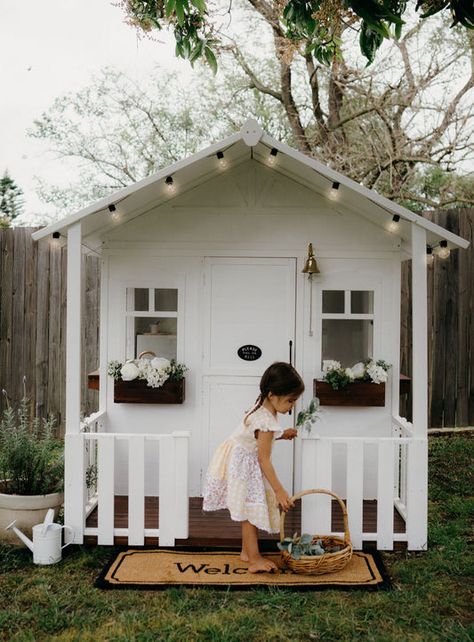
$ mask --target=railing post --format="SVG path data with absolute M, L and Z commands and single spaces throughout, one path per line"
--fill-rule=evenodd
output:
M 128 475 L 129 479 L 128 500 L 128 545 L 144 545 L 145 516 L 145 509 L 144 505 L 145 499 L 144 468 L 145 454 L 145 437 L 142 435 L 137 435 L 129 438 L 129 444 Z
M 85 486 L 84 481 L 85 477 L 84 454 L 84 436 L 80 433 L 65 435 L 65 463 L 64 486 L 64 523 L 69 526 L 74 530 L 74 543 L 79 544 L 83 544 L 85 513 Z M 73 541 L 67 529 L 65 531 L 65 542 Z
M 394 467 L 394 442 L 390 441 L 383 441 L 378 443 L 378 469 L 377 492 L 377 548 L 380 550 L 393 550 L 394 514 L 394 494 L 393 489 Z
M 364 454 L 364 443 L 360 441 L 347 442 L 347 474 L 346 478 L 347 508 L 351 540 L 355 549 L 362 549 L 363 541 L 363 488 Z

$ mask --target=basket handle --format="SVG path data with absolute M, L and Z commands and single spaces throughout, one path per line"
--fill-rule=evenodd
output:
M 143 357 L 144 355 L 149 354 L 154 357 L 156 357 L 156 354 L 152 351 L 148 351 L 142 351 L 138 356 L 139 359 Z
M 348 513 L 345 504 L 339 496 L 333 492 L 325 489 L 312 489 L 310 490 L 302 491 L 289 498 L 292 502 L 308 494 L 326 494 L 331 496 L 337 500 L 342 511 L 344 528 L 344 541 L 346 545 L 350 545 L 350 536 L 348 522 Z M 281 510 L 280 519 L 280 541 L 282 542 L 285 536 L 284 525 L 286 513 Z

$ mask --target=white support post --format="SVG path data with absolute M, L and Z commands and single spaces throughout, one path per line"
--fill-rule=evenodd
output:
M 428 361 L 427 338 L 428 334 L 427 305 L 426 230 L 412 223 L 412 325 L 413 329 L 412 344 L 413 365 L 412 369 L 413 411 L 413 428 L 414 442 L 409 445 L 408 454 L 407 487 L 407 526 L 408 548 L 413 551 L 425 548 L 427 543 L 427 458 L 428 400 Z
M 102 257 L 101 262 L 101 271 L 100 276 L 101 280 L 100 287 L 100 324 L 99 347 L 100 354 L 99 363 L 99 411 L 106 412 L 107 406 L 107 388 L 108 378 L 107 374 L 108 340 L 108 320 L 109 308 L 108 291 L 109 269 L 109 257 Z
M 176 486 L 175 469 L 176 465 L 175 456 L 175 442 L 172 436 L 168 435 L 163 437 L 159 440 L 159 546 L 174 546 L 175 542 L 175 523 L 177 515 L 176 498 Z
M 73 434 L 79 433 L 80 429 L 81 395 L 81 273 L 81 224 L 77 223 L 68 229 L 67 257 L 67 308 L 66 361 L 66 433 Z
M 407 490 L 406 523 L 407 544 L 408 550 L 427 550 L 427 486 L 428 464 L 428 452 L 427 439 L 415 439 L 408 444 L 407 461 Z
M 65 529 L 65 542 L 69 543 L 73 541 L 76 544 L 83 544 L 84 531 L 85 525 L 85 514 L 86 496 L 85 489 L 84 438 L 83 434 L 65 434 L 64 477 L 64 490 L 65 504 L 64 523 L 75 531 L 73 540 L 69 530 Z
M 75 530 L 75 543 L 83 543 L 85 497 L 84 490 L 84 472 L 83 442 L 80 436 L 81 385 L 81 232 L 81 223 L 77 223 L 68 228 L 67 255 L 67 265 L 66 366 L 65 467 L 64 500 L 64 522 Z
M 426 230 L 413 223 L 412 227 L 412 347 L 413 431 L 415 437 L 422 438 L 427 438 L 428 408 L 428 355 L 427 342 L 428 338 L 427 317 L 427 280 L 426 257 Z

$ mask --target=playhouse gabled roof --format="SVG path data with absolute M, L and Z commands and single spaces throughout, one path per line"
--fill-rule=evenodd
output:
M 40 240 L 57 231 L 66 236 L 68 227 L 81 220 L 82 225 L 82 236 L 91 248 L 100 246 L 101 239 L 112 229 L 171 200 L 173 196 L 167 188 L 165 181 L 168 176 L 172 176 L 178 195 L 206 181 L 222 172 L 217 162 L 216 154 L 223 150 L 229 168 L 251 158 L 264 164 L 268 164 L 271 149 L 275 149 L 278 153 L 272 168 L 296 180 L 317 193 L 331 199 L 335 208 L 339 207 L 365 217 L 384 228 L 396 213 L 400 218 L 400 228 L 396 235 L 406 241 L 408 252 L 410 241 L 410 225 L 415 224 L 427 230 L 427 243 L 435 245 L 444 239 L 450 248 L 468 248 L 469 242 L 455 234 L 367 188 L 347 177 L 266 134 L 254 119 L 248 119 L 239 132 L 222 140 L 189 157 L 177 162 L 142 180 L 116 192 L 32 234 L 34 240 Z M 120 222 L 113 221 L 108 208 L 114 204 L 120 215 Z M 332 188 L 333 183 L 340 184 L 336 193 Z

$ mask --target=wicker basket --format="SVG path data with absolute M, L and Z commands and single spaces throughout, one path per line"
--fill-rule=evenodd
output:
M 282 562 L 295 573 L 300 574 L 318 575 L 342 570 L 351 559 L 353 550 L 348 527 L 348 517 L 346 507 L 342 500 L 334 493 L 328 490 L 322 489 L 314 489 L 300 492 L 290 499 L 293 501 L 309 494 L 327 494 L 335 498 L 338 502 L 343 512 L 344 530 L 344 539 L 334 536 L 314 535 L 312 541 L 322 540 L 323 548 L 330 546 L 342 546 L 342 550 L 332 553 L 326 553 L 320 556 L 302 556 L 299 560 L 295 560 L 287 551 L 281 551 Z M 280 519 L 280 542 L 285 538 L 284 525 L 286 512 L 282 512 Z

